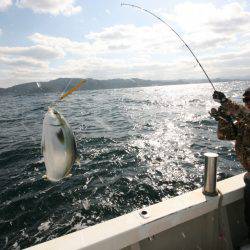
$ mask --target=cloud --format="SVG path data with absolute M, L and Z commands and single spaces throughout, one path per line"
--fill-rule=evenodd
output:
M 3 33 L 1 27 L 0 29 L 0 37 Z
M 130 47 L 130 45 L 126 44 L 124 44 L 120 43 L 122 44 L 118 44 L 110 45 L 109 44 L 108 49 L 113 51 L 118 50 L 123 50 L 131 48 Z
M 134 25 L 115 25 L 113 26 L 102 29 L 104 30 L 100 32 L 90 32 L 90 33 L 86 35 L 86 38 L 95 40 L 99 39 L 100 40 L 113 40 L 129 39 L 132 37 L 133 37 L 137 34 L 135 32 L 139 29 Z
M 229 44 L 229 43 L 234 41 L 234 36 L 230 34 L 226 34 L 222 35 L 216 34 L 213 32 L 205 30 L 201 30 L 203 31 L 193 33 L 188 35 L 185 35 L 184 38 L 188 44 L 190 44 L 193 49 L 199 51 L 199 52 L 203 51 L 204 53 L 207 49 L 211 49 L 214 50 L 218 48 L 223 47 L 224 44 Z
M 242 35 L 250 30 L 250 12 L 245 10 L 239 3 L 229 3 L 219 8 L 211 3 L 197 3 L 185 2 L 175 6 L 173 13 L 169 13 L 163 10 L 160 10 L 160 14 L 175 28 L 179 28 L 178 30 L 182 36 L 185 34 L 185 40 L 193 45 L 197 48 L 204 49 L 219 47 L 233 41 L 238 35 Z
M 176 39 L 174 36 L 170 36 L 168 32 L 162 32 L 166 30 L 166 28 L 163 24 L 159 23 L 151 26 L 146 26 L 138 27 L 134 25 L 117 25 L 110 27 L 105 28 L 99 32 L 91 32 L 85 36 L 85 37 L 91 41 L 93 41 L 97 44 L 102 44 L 104 48 L 119 50 L 127 50 L 128 48 L 132 51 L 137 51 L 143 53 L 153 53 L 158 52 L 163 53 L 167 51 L 174 51 L 180 47 L 180 44 L 176 44 Z
M 95 53 L 97 50 L 102 49 L 94 46 L 87 42 L 77 42 L 65 37 L 60 37 L 50 36 L 39 33 L 35 33 L 30 36 L 29 37 L 30 40 L 35 43 L 42 46 L 46 46 L 57 49 L 58 50 L 64 51 L 64 53 L 69 53 L 77 55 L 86 55 Z
M 30 80 L 34 80 L 36 78 L 40 78 L 42 79 L 48 77 L 49 74 L 51 78 L 51 70 L 49 66 L 52 61 L 63 58 L 65 54 L 60 48 L 56 48 L 47 46 L 39 45 L 34 46 L 20 47 L 0 47 L 0 72 L 1 76 L 0 79 L 0 83 L 6 85 L 10 83 L 14 84 L 22 82 L 26 82 Z M 48 74 L 44 77 L 43 74 Z M 9 81 L 6 83 L 7 79 Z
M 0 0 L 0 11 L 4 11 L 9 8 L 12 4 L 12 0 Z
M 238 3 L 232 3 L 225 6 L 220 10 L 216 11 L 218 15 L 216 19 L 211 19 L 208 24 L 216 33 L 220 33 L 220 34 L 224 33 L 228 34 L 229 33 L 239 33 L 244 32 L 249 30 L 250 26 L 250 12 L 248 12 L 244 11 L 243 7 Z
M 76 59 L 65 61 L 64 64 L 59 67 L 52 69 L 45 66 L 47 65 L 32 65 L 33 69 L 29 68 L 25 69 L 25 71 L 23 67 L 18 67 L 13 73 L 9 74 L 9 78 L 11 75 L 11 82 L 14 83 L 27 82 L 28 80 L 32 81 L 39 80 L 39 81 L 56 78 L 63 77 L 83 77 L 87 78 L 90 77 L 99 79 L 124 78 L 131 78 L 135 77 L 147 79 L 159 79 L 162 77 L 175 78 L 179 78 L 179 69 L 186 69 L 190 71 L 190 63 L 183 62 L 182 65 L 175 63 L 160 63 L 156 61 L 141 62 L 133 61 L 127 62 L 126 60 L 120 59 L 113 60 L 109 59 L 93 58 L 86 59 Z M 12 61 L 8 62 L 11 66 L 20 65 L 19 63 L 23 64 L 25 62 L 16 62 Z M 25 63 L 30 63 L 26 61 Z M 1 84 L 1 77 L 0 82 Z
M 105 13 L 109 15 L 111 15 L 111 11 L 109 9 L 105 9 Z
M 82 9 L 80 5 L 75 5 L 75 0 L 52 0 L 54 1 L 48 0 L 41 0 L 37 1 L 31 0 L 20 0 L 17 2 L 17 6 L 21 8 L 28 8 L 32 10 L 36 13 L 46 14 L 47 13 L 51 14 L 56 16 L 57 15 L 61 14 L 67 16 L 68 16 L 81 12 Z
M 123 78 L 134 78 L 134 77 L 159 80 L 164 79 L 197 78 L 204 78 L 204 75 L 199 67 L 194 67 L 196 62 L 190 57 L 185 60 L 176 60 L 172 62 L 155 60 L 145 57 L 139 58 L 135 55 L 128 60 L 121 58 L 111 59 L 96 57 L 91 57 L 66 60 L 59 66 L 53 68 L 48 66 L 46 63 L 37 62 L 23 58 L 24 59 L 4 61 L 0 59 L 0 63 L 8 63 L 13 69 L 8 76 L 11 83 L 21 83 L 31 81 L 39 81 L 63 77 L 88 77 L 100 79 Z M 211 78 L 224 77 L 228 78 L 239 76 L 247 76 L 249 71 L 250 55 L 250 50 L 246 51 L 225 53 L 207 57 L 201 57 L 200 60 Z M 1 74 L 0 83 L 5 82 L 1 79 L 5 76 Z
M 48 46 L 36 45 L 37 46 L 23 47 L 0 47 L 0 55 L 12 57 L 15 56 L 19 56 L 36 59 L 39 60 L 49 60 L 53 59 L 60 58 L 64 57 L 64 54 L 62 50 L 58 48 L 58 49 L 53 48 Z
M 92 40 L 94 41 L 78 42 L 74 41 L 68 38 L 62 37 L 57 37 L 44 35 L 40 33 L 36 33 L 28 37 L 30 40 L 35 43 L 43 46 L 47 46 L 55 48 L 59 48 L 65 52 L 66 53 L 68 53 L 79 56 L 85 56 L 99 54 L 108 53 L 110 49 L 109 46 L 111 45 L 116 46 L 116 49 L 123 49 L 125 48 L 121 46 L 126 46 L 126 44 L 122 44 L 121 42 L 113 44 L 110 42 L 103 41 L 96 39 Z
M 71 38 L 52 36 L 40 33 L 31 34 L 28 38 L 34 46 L 20 47 L 0 47 L 0 63 L 5 66 L 0 68 L 0 83 L 6 79 L 6 70 L 9 70 L 13 82 L 18 83 L 37 80 L 45 80 L 60 77 L 89 77 L 103 79 L 107 79 L 119 77 L 124 78 L 130 78 L 137 77 L 147 79 L 204 78 L 204 75 L 199 67 L 194 67 L 197 63 L 173 32 L 165 25 L 159 22 L 152 22 L 152 25 L 137 26 L 132 24 L 111 26 L 85 34 L 84 40 L 76 41 Z M 211 3 L 197 4 L 187 3 L 177 4 L 172 13 L 164 12 L 159 16 L 165 16 L 167 21 L 177 30 L 198 57 L 211 78 L 220 77 L 228 78 L 249 75 L 250 53 L 249 37 L 250 23 L 249 18 L 250 12 L 237 3 L 225 5 L 219 8 Z
M 48 69 L 49 68 L 31 67 L 33 68 L 27 67 L 20 67 L 16 66 L 14 67 L 10 67 L 7 69 L 1 68 L 0 71 L 0 87 L 8 87 L 16 84 L 37 81 L 37 79 L 44 80 L 44 81 L 51 80 L 51 75 Z M 1 65 L 1 61 L 0 59 L 0 63 Z
M 98 32 L 91 32 L 85 35 L 85 41 L 81 42 L 73 41 L 72 39 L 61 37 L 50 36 L 39 33 L 35 33 L 29 36 L 30 41 L 43 46 L 47 46 L 60 49 L 66 53 L 78 57 L 101 56 L 101 57 L 108 56 L 122 56 L 126 51 L 127 57 L 136 53 L 139 58 L 141 54 L 152 55 L 156 53 L 163 54 L 172 54 L 179 50 L 180 52 L 181 43 L 176 42 L 177 40 L 174 36 L 170 36 L 168 32 L 163 32 L 161 31 L 167 28 L 161 24 L 157 24 L 150 26 L 137 27 L 134 25 L 117 25 L 105 28 Z
M 241 11 L 237 20 L 227 12 L 233 13 L 232 9 L 237 7 L 234 5 L 228 5 L 220 9 L 215 8 L 215 6 L 211 4 L 197 4 L 185 3 L 176 7 L 175 14 L 171 16 L 167 13 L 171 20 L 170 24 L 177 30 L 190 47 L 198 51 L 198 53 L 205 53 L 209 50 L 219 49 L 225 46 L 233 45 L 236 41 L 238 35 L 245 35 L 246 31 L 250 29 L 248 22 L 244 22 L 248 17 L 250 12 Z M 175 53 L 186 50 L 182 48 L 183 44 L 175 34 L 165 25 L 161 23 L 157 23 L 151 26 L 142 26 L 138 27 L 134 25 L 115 25 L 111 27 L 107 27 L 98 32 L 91 32 L 84 37 L 96 44 L 102 45 L 101 48 L 106 50 L 120 51 L 124 50 L 131 51 L 138 53 L 142 53 L 153 54 L 157 53 L 169 55 Z M 224 16 L 224 24 L 226 28 L 224 28 L 224 33 L 222 33 L 223 25 L 214 25 L 218 22 L 222 22 L 221 16 Z M 238 23 L 231 29 L 227 27 L 231 27 L 234 23 Z M 213 12 L 218 14 L 214 16 Z M 182 32 L 179 31 L 180 27 L 181 27 Z M 211 20 L 210 16 L 214 17 Z
M 82 60 L 76 61 L 71 61 L 67 68 L 69 72 L 76 76 L 81 76 L 92 77 L 101 79 L 122 78 L 137 78 L 157 80 L 171 79 L 190 78 L 202 78 L 203 76 L 202 72 L 198 68 L 194 68 L 194 64 L 192 59 L 179 61 L 169 62 L 160 62 L 151 58 L 151 60 L 144 61 L 138 60 L 134 58 L 130 60 L 123 59 L 111 60 L 96 58 L 95 60 L 89 61 L 86 65 Z M 60 71 L 64 72 L 63 67 Z
M 29 58 L 22 57 L 20 58 L 12 58 L 0 57 L 0 64 L 1 64 L 6 67 L 7 66 L 18 67 L 22 68 L 26 67 L 31 68 L 43 68 L 47 67 L 47 63 L 36 60 Z
M 240 77 L 240 78 L 247 77 L 249 78 L 249 74 L 250 54 L 250 49 L 245 49 L 245 50 L 223 53 L 218 53 L 203 59 L 203 63 L 208 71 L 209 72 L 211 73 L 213 77 L 235 78 Z
M 174 37 L 165 43 L 164 37 L 155 36 L 152 40 L 147 41 L 147 37 L 140 34 L 140 29 L 142 29 L 137 27 L 136 34 L 139 34 L 132 39 L 131 47 L 128 47 L 121 43 L 123 40 L 128 42 L 125 38 L 130 38 L 129 31 L 127 35 L 118 36 L 114 39 L 113 35 L 111 40 L 107 40 L 107 44 L 116 44 L 118 48 L 114 47 L 110 48 L 114 52 L 115 49 L 125 50 L 127 57 L 121 57 L 120 54 L 116 57 L 108 59 L 98 57 L 97 53 L 95 58 L 88 58 L 75 60 L 71 60 L 69 63 L 65 63 L 65 67 L 62 72 L 67 70 L 73 74 L 87 74 L 88 77 L 98 76 L 100 78 L 123 77 L 137 77 L 153 79 L 195 78 L 205 78 L 199 67 L 193 68 L 196 64 L 194 59 L 185 48 L 179 49 L 179 44 Z M 217 36 L 213 33 L 209 34 L 204 33 L 202 41 L 201 36 L 197 46 L 202 46 L 203 49 L 212 45 L 214 49 L 213 54 L 209 53 L 198 54 L 200 60 L 212 77 L 235 77 L 249 74 L 249 57 L 250 46 L 245 46 L 243 51 L 241 44 L 234 41 L 234 46 L 226 53 L 222 53 L 217 47 L 220 43 L 223 49 L 224 39 L 228 41 L 234 37 L 228 34 L 222 37 Z M 102 42 L 106 41 L 106 37 L 102 31 L 100 31 L 101 36 L 91 37 L 96 39 L 95 41 L 101 40 Z M 180 50 L 174 50 L 175 55 L 181 54 L 180 58 L 175 58 L 171 60 L 171 46 Z M 161 52 L 163 56 L 163 61 L 153 54 L 157 52 Z M 157 27 L 154 33 L 159 34 L 163 27 Z M 174 42 L 176 47 L 170 45 Z M 141 31 L 144 35 L 144 27 Z M 104 35 L 104 40 L 101 39 Z M 120 43 L 121 48 L 118 47 Z M 245 71 L 243 74 L 243 67 Z M 231 69 L 229 71 L 227 67 Z

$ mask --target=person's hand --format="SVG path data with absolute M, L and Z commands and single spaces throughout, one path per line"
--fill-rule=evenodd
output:
M 219 112 L 216 108 L 212 108 L 210 112 L 208 113 L 212 116 L 211 117 L 215 118 L 215 120 L 218 120 L 219 118 Z
M 224 93 L 218 91 L 214 91 L 213 96 L 214 101 L 215 101 L 222 104 L 223 103 L 227 100 L 227 99 Z

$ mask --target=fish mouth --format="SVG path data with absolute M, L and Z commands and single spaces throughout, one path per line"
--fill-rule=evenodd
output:
M 55 109 L 50 107 L 48 108 L 48 112 L 56 115 L 60 113 Z
M 59 112 L 53 108 L 49 107 L 48 109 L 47 116 L 48 118 L 46 122 L 48 125 L 57 126 L 61 126 L 62 124 L 62 120 Z

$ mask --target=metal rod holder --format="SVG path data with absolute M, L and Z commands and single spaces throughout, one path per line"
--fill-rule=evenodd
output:
M 206 153 L 204 154 L 205 158 L 205 168 L 204 179 L 203 194 L 204 194 L 208 196 L 214 196 L 218 195 L 218 193 L 216 187 L 217 166 L 218 153 Z

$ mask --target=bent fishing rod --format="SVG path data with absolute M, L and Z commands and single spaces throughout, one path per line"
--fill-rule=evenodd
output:
M 212 87 L 213 87 L 214 91 L 216 91 L 214 85 L 206 72 L 196 56 L 195 55 L 191 49 L 182 38 L 168 23 L 158 16 L 152 12 L 139 6 L 131 4 L 125 3 L 121 3 L 121 6 L 127 6 L 139 9 L 147 13 L 148 13 L 156 18 L 162 22 L 170 28 L 177 36 L 183 43 L 188 49 L 193 56 L 200 67 L 204 73 Z

